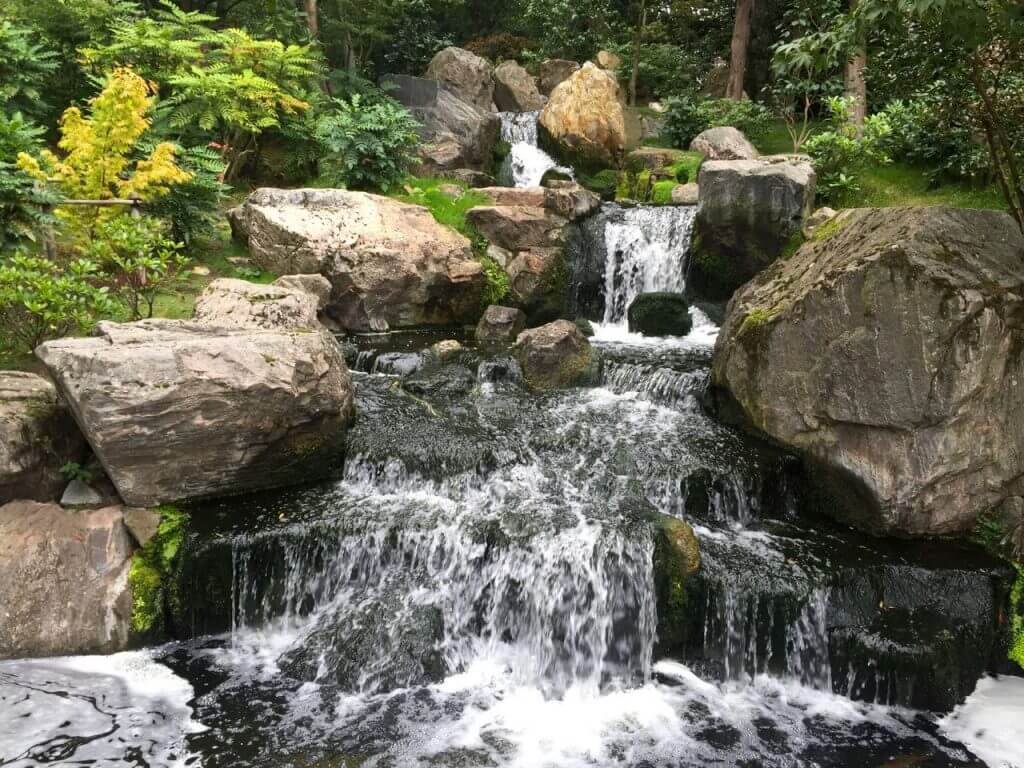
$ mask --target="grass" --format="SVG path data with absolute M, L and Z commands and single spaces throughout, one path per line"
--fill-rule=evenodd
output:
M 437 178 L 409 178 L 400 188 L 390 195 L 400 201 L 423 206 L 427 208 L 438 222 L 475 241 L 478 236 L 467 223 L 466 215 L 471 208 L 491 204 L 490 198 L 486 195 L 470 189 L 465 185 L 452 180 Z M 454 197 L 441 187 L 458 187 L 462 193 Z

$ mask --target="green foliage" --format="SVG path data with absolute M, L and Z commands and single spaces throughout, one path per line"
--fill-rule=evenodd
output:
M 133 601 L 132 628 L 138 634 L 160 633 L 164 628 L 168 600 L 173 598 L 169 582 L 177 565 L 178 556 L 188 531 L 189 516 L 175 507 L 166 506 L 158 509 L 161 519 L 155 537 L 133 556 L 129 573 Z
M 867 117 L 862 136 L 858 138 L 856 129 L 850 121 L 851 102 L 841 98 L 832 98 L 828 102 L 831 118 L 831 129 L 816 134 L 807 140 L 804 148 L 811 157 L 818 176 L 817 190 L 823 201 L 836 202 L 840 197 L 859 191 L 858 173 L 869 165 L 883 165 L 891 161 L 885 150 L 885 141 L 891 130 L 884 113 Z
M 431 58 L 439 51 L 454 44 L 454 37 L 441 31 L 438 16 L 430 0 L 404 0 L 400 5 L 400 11 L 394 15 L 388 29 L 382 58 L 387 72 L 391 73 L 410 72 L 418 73 L 424 71 Z
M 98 265 L 112 292 L 123 304 L 131 320 L 153 317 L 154 302 L 158 294 L 174 281 L 189 260 L 181 253 L 181 246 L 167 237 L 165 223 L 149 217 L 121 216 L 99 222 L 86 252 L 90 260 Z
M 658 205 L 667 205 L 672 203 L 672 192 L 676 187 L 678 182 L 673 180 L 655 182 L 652 188 L 651 202 Z
M 0 339 L 0 354 L 7 356 L 29 353 L 45 340 L 62 337 L 73 332 L 88 331 L 99 317 L 112 314 L 114 307 L 106 288 L 96 286 L 99 273 L 97 265 L 87 260 L 75 260 L 63 267 L 51 260 L 22 253 L 14 253 L 0 258 L 0 326 L 5 330 Z
M 736 128 L 753 140 L 766 133 L 771 124 L 771 111 L 763 105 L 748 100 L 738 101 L 727 99 L 702 99 L 683 96 L 670 98 L 665 105 L 665 134 L 675 146 L 685 148 L 700 133 L 708 128 L 730 126 Z
M 43 130 L 29 122 L 19 113 L 8 115 L 0 110 L 0 248 L 13 246 L 28 241 L 38 241 L 41 232 L 57 223 L 49 211 L 61 198 L 11 162 L 22 153 L 34 154 L 40 150 Z
M 1017 564 L 1017 578 L 1011 593 L 1011 647 L 1008 657 L 1024 670 L 1024 566 Z
M 40 44 L 34 30 L 0 19 L 0 98 L 8 110 L 19 111 L 34 117 L 44 114 L 47 108 L 46 83 L 58 67 L 57 54 L 44 44 Z
M 469 210 L 475 207 L 492 204 L 490 198 L 457 182 L 445 179 L 427 178 L 409 178 L 400 188 L 392 189 L 391 194 L 401 201 L 423 206 L 427 208 L 438 222 L 460 233 L 472 240 L 476 240 L 478 235 L 468 223 L 466 216 Z M 461 190 L 461 194 L 454 196 L 442 188 L 453 187 Z
M 579 182 L 582 186 L 600 196 L 604 199 L 609 200 L 614 198 L 618 184 L 619 173 L 614 169 L 604 169 L 592 175 L 584 173 L 578 173 L 577 176 Z
M 69 461 L 60 467 L 60 471 L 63 477 L 68 481 L 77 480 L 86 484 L 92 483 L 93 478 L 93 474 L 91 470 L 74 461 Z
M 510 278 L 506 271 L 490 256 L 484 254 L 479 257 L 481 262 L 486 280 L 486 284 L 481 301 L 482 308 L 501 303 L 510 293 Z
M 209 233 L 221 218 L 220 205 L 228 189 L 222 180 L 226 167 L 219 152 L 203 145 L 185 148 L 178 148 L 176 152 L 180 167 L 191 176 L 189 180 L 175 185 L 165 194 L 147 206 L 148 213 L 157 218 L 166 220 L 170 226 L 170 237 L 175 241 L 189 244 L 198 236 Z M 150 154 L 153 149 L 152 143 L 143 140 L 138 149 L 144 154 Z
M 357 93 L 348 100 L 335 99 L 332 103 L 333 108 L 321 115 L 315 129 L 315 136 L 323 151 L 320 167 L 323 179 L 332 185 L 360 189 L 375 189 L 387 192 L 402 181 L 414 159 L 419 140 L 416 123 L 408 111 L 390 99 L 366 104 Z
M 493 62 L 498 62 L 506 60 L 522 60 L 524 52 L 531 47 L 531 42 L 527 37 L 504 33 L 475 38 L 467 43 L 462 47 L 480 56 Z
M 582 61 L 592 58 L 604 42 L 615 37 L 616 21 L 622 18 L 616 13 L 612 0 L 521 0 L 517 19 L 520 33 L 531 40 L 539 57 L 556 57 Z

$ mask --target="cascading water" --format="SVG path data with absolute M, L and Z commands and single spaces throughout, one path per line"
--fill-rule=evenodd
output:
M 539 187 L 546 173 L 553 170 L 572 178 L 573 174 L 572 170 L 561 166 L 538 146 L 538 128 L 539 112 L 504 112 L 499 114 L 501 121 L 501 140 L 509 145 L 509 152 L 501 175 L 514 187 Z

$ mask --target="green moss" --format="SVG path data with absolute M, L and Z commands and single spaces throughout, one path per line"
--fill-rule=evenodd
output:
M 775 310 L 767 310 L 759 308 L 748 313 L 740 327 L 738 334 L 740 336 L 755 332 L 771 322 L 779 313 Z
M 679 159 L 674 163 L 665 169 L 677 183 L 683 184 L 697 181 L 700 166 L 704 158 L 700 153 L 694 152 L 682 152 Z
M 677 185 L 676 181 L 668 180 L 670 181 L 659 181 L 654 184 L 651 201 L 655 204 L 660 205 L 667 205 L 672 203 L 672 193 Z
M 155 537 L 133 556 L 129 574 L 133 602 L 132 627 L 135 632 L 141 635 L 159 634 L 163 629 L 169 601 L 175 598 L 169 582 L 186 536 L 189 518 L 186 513 L 173 506 L 165 506 L 157 509 L 161 518 Z
M 1011 634 L 1009 658 L 1024 670 L 1024 565 L 1016 564 L 1017 572 L 1017 578 L 1011 593 Z
M 701 563 L 699 545 L 691 527 L 677 518 L 660 515 L 655 521 L 653 566 L 657 606 L 659 643 L 664 647 L 672 648 L 681 645 L 687 614 L 687 584 L 690 577 L 699 571 Z
M 588 175 L 583 173 L 578 173 L 577 178 L 579 182 L 583 187 L 605 199 L 613 199 L 615 195 L 619 180 L 619 175 L 618 171 L 614 169 L 606 168 L 592 175 Z
M 806 241 L 806 239 L 801 231 L 797 231 L 789 238 L 780 255 L 780 259 L 786 260 L 792 257 Z
M 834 237 L 846 227 L 849 217 L 838 215 L 816 228 L 810 238 L 814 242 L 824 242 Z

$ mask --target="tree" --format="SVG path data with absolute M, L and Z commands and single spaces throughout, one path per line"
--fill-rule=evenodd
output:
M 857 38 L 855 47 L 845 62 L 845 80 L 846 94 L 851 103 L 850 118 L 858 138 L 863 135 L 865 118 L 867 114 L 867 89 L 865 75 L 865 71 L 867 63 L 867 52 L 866 37 L 862 30 Z M 850 11 L 856 11 L 857 0 L 850 0 Z
M 636 20 L 634 31 L 632 54 L 632 64 L 629 91 L 630 105 L 635 107 L 637 102 L 637 87 L 639 75 L 641 48 L 647 23 L 647 5 L 646 0 L 640 0 L 636 12 Z
M 746 72 L 746 63 L 751 30 L 751 18 L 755 0 L 737 0 L 731 45 L 731 52 L 729 78 L 725 97 L 736 100 L 742 100 L 744 96 L 744 84 Z

